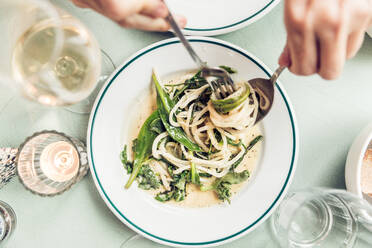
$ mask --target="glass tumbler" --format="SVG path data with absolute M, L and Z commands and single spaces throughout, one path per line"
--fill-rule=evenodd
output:
M 43 196 L 53 196 L 62 193 L 70 188 L 73 184 L 82 179 L 89 169 L 86 152 L 84 145 L 78 140 L 69 137 L 62 133 L 54 131 L 43 131 L 32 136 L 26 139 L 19 149 L 17 156 L 17 172 L 20 180 L 27 189 L 36 194 Z
M 352 247 L 363 248 L 372 247 L 372 206 L 367 202 L 357 196 L 343 190 L 328 189 L 320 188 L 313 188 L 311 189 L 289 193 L 272 216 L 271 221 L 273 231 L 278 241 L 282 247 L 291 248 L 314 247 L 350 248 Z
M 6 203 L 0 200 L 0 247 L 8 240 L 14 231 L 14 230 L 16 226 L 16 217 L 15 213 L 11 207 Z

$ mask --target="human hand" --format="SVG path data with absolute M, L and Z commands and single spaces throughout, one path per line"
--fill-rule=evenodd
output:
M 162 0 L 71 0 L 76 6 L 84 8 L 90 8 L 100 13 L 113 20 L 123 27 L 139 29 L 150 31 L 166 31 L 171 28 L 164 18 L 168 15 L 168 10 Z M 176 19 L 179 25 L 183 28 L 186 24 L 186 19 L 181 16 L 175 16 Z
M 287 42 L 283 52 L 279 59 L 279 64 L 283 66 L 288 66 L 290 71 L 298 75 L 309 75 L 317 73 L 325 79 L 334 79 L 338 77 L 342 70 L 346 59 L 352 58 L 360 48 L 363 42 L 366 30 L 372 23 L 372 0 L 285 0 L 285 5 L 284 18 L 287 31 Z

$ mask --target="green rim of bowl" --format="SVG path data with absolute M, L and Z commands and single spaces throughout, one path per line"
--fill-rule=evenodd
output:
M 293 141 L 293 146 L 291 164 L 284 184 L 279 194 L 267 210 L 256 220 L 252 224 L 233 234 L 223 238 L 204 242 L 181 242 L 160 237 L 145 230 L 138 226 L 126 217 L 114 204 L 106 193 L 97 174 L 94 162 L 92 147 L 95 118 L 101 102 L 107 91 L 118 75 L 123 71 L 131 64 L 142 56 L 152 51 L 162 47 L 174 44 L 181 42 L 172 38 L 170 41 L 166 40 L 157 45 L 154 45 L 144 50 L 124 64 L 116 73 L 107 84 L 96 101 L 95 109 L 91 116 L 91 124 L 88 135 L 89 135 L 89 150 L 91 161 L 91 168 L 93 169 L 94 175 L 101 191 L 111 206 L 132 228 L 157 240 L 168 243 L 168 244 L 193 246 L 210 245 L 226 241 L 244 233 L 253 227 L 265 217 L 271 211 L 283 194 L 287 187 L 293 171 L 296 155 L 296 133 L 293 113 L 289 104 L 282 90 L 277 83 L 276 86 L 282 97 L 286 105 L 291 122 Z M 250 60 L 255 64 L 270 77 L 270 74 L 262 65 L 249 55 L 242 51 L 227 44 L 219 42 L 218 40 L 190 38 L 188 42 L 197 42 L 208 43 L 224 47 L 236 52 Z
M 241 24 L 249 21 L 255 17 L 260 14 L 274 3 L 275 2 L 280 0 L 272 0 L 262 8 L 250 16 L 244 19 L 239 21 L 232 24 L 227 25 L 219 27 L 213 28 L 205 28 L 207 29 L 199 28 L 189 28 L 185 27 L 184 30 L 190 31 L 209 32 L 218 30 L 227 29 Z

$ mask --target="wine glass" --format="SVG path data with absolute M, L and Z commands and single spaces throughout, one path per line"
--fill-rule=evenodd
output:
M 96 86 L 101 72 L 101 53 L 97 42 L 93 36 L 81 22 L 64 11 L 52 5 L 48 1 L 34 0 L 15 0 L 11 1 L 0 1 L 0 28 L 4 33 L 5 43 L 0 49 L 1 56 L 0 61 L 0 81 L 16 89 L 28 98 L 49 106 L 57 106 L 70 105 L 78 102 L 89 96 Z
M 98 77 L 97 85 L 89 96 L 83 100 L 75 104 L 71 105 L 65 107 L 65 109 L 71 112 L 78 114 L 88 114 L 90 113 L 96 98 L 99 93 L 100 90 L 105 82 L 111 74 L 116 68 L 115 64 L 114 63 L 107 53 L 101 49 L 101 59 L 102 57 L 101 66 L 101 74 L 99 78 Z
M 121 244 L 120 248 L 139 248 L 137 247 L 144 248 L 164 248 L 169 247 L 154 242 L 138 234 L 135 235 L 130 237 Z

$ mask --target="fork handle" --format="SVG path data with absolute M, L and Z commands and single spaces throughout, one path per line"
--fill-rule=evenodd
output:
M 273 74 L 270 79 L 270 81 L 274 84 L 276 83 L 277 79 L 285 68 L 287 67 L 285 66 L 280 66 L 280 67 L 276 69 L 276 70 Z
M 163 1 L 166 6 L 168 9 L 168 16 L 165 18 L 170 25 L 174 32 L 186 49 L 191 57 L 197 65 L 201 68 L 202 68 L 206 67 L 206 63 L 202 61 L 191 46 L 187 39 L 185 37 L 177 23 L 174 18 L 173 15 L 167 5 L 165 1 Z

